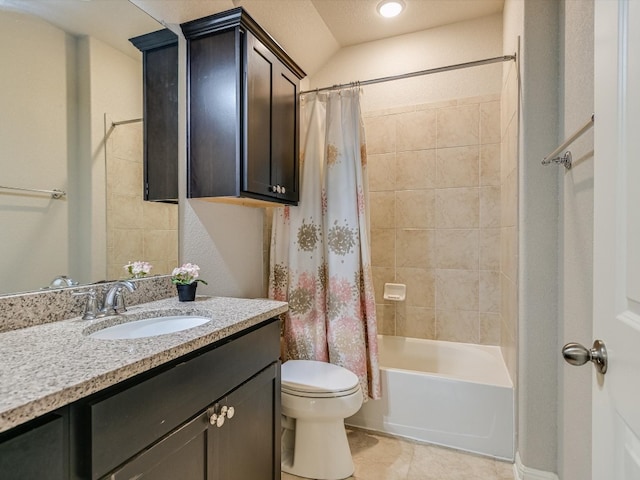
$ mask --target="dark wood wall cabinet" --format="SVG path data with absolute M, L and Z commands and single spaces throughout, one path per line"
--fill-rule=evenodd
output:
M 194 479 L 213 480 L 280 480 L 280 405 L 279 322 L 274 319 L 233 337 L 226 339 L 72 404 L 59 411 L 0 435 L 0 479 L 22 479 L 81 480 L 148 478 L 156 480 Z
M 299 197 L 299 82 L 305 75 L 301 69 L 267 33 L 240 7 L 229 11 L 185 23 L 180 26 L 187 40 L 188 82 L 188 181 L 187 196 L 191 198 L 246 198 L 263 201 L 297 205 Z
M 144 124 L 144 200 L 177 203 L 178 199 L 178 39 L 176 34 L 166 29 L 129 39 L 131 43 L 143 53 Z

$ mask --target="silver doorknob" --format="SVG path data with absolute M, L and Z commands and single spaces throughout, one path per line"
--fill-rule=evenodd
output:
M 591 349 L 588 349 L 581 344 L 572 342 L 563 346 L 562 353 L 566 362 L 572 365 L 579 366 L 583 365 L 589 361 L 593 362 L 596 369 L 599 373 L 605 374 L 607 370 L 607 352 L 604 342 L 600 340 L 595 340 Z

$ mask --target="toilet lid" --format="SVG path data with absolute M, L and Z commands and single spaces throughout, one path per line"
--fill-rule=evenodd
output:
M 359 379 L 354 373 L 342 367 L 332 364 L 323 362 L 306 360 L 289 360 L 282 365 L 281 376 L 282 390 L 295 395 L 304 396 L 310 395 L 319 397 L 348 395 L 358 390 L 359 386 Z

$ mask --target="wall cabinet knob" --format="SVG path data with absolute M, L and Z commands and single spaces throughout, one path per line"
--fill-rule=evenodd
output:
M 222 427 L 225 421 L 225 416 L 223 415 L 219 415 L 216 421 L 216 425 L 218 428 Z
M 227 411 L 227 418 L 231 419 L 234 415 L 235 414 L 235 410 L 233 406 L 230 406 Z
M 212 425 L 216 425 L 218 416 L 218 415 L 214 413 L 210 415 L 209 420 L 210 424 Z
M 286 189 L 284 186 L 280 189 L 283 190 L 280 192 L 284 194 L 286 193 Z

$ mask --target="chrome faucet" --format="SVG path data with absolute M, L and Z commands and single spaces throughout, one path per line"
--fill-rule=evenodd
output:
M 115 314 L 119 314 L 126 311 L 126 305 L 124 295 L 124 289 L 132 292 L 136 290 L 136 284 L 127 280 L 119 281 L 112 284 L 104 296 L 104 300 L 101 307 L 98 306 L 98 294 L 94 288 L 84 291 L 71 293 L 74 296 L 87 296 L 87 302 L 82 316 L 83 320 L 91 320 Z
M 130 292 L 135 291 L 137 287 L 133 282 L 126 280 L 118 281 L 111 285 L 109 289 L 105 295 L 102 308 L 99 309 L 99 316 L 104 316 L 126 312 L 126 306 L 124 294 L 124 288 Z
M 78 282 L 70 278 L 65 275 L 59 275 L 54 278 L 50 283 L 49 288 L 59 288 L 78 285 Z

